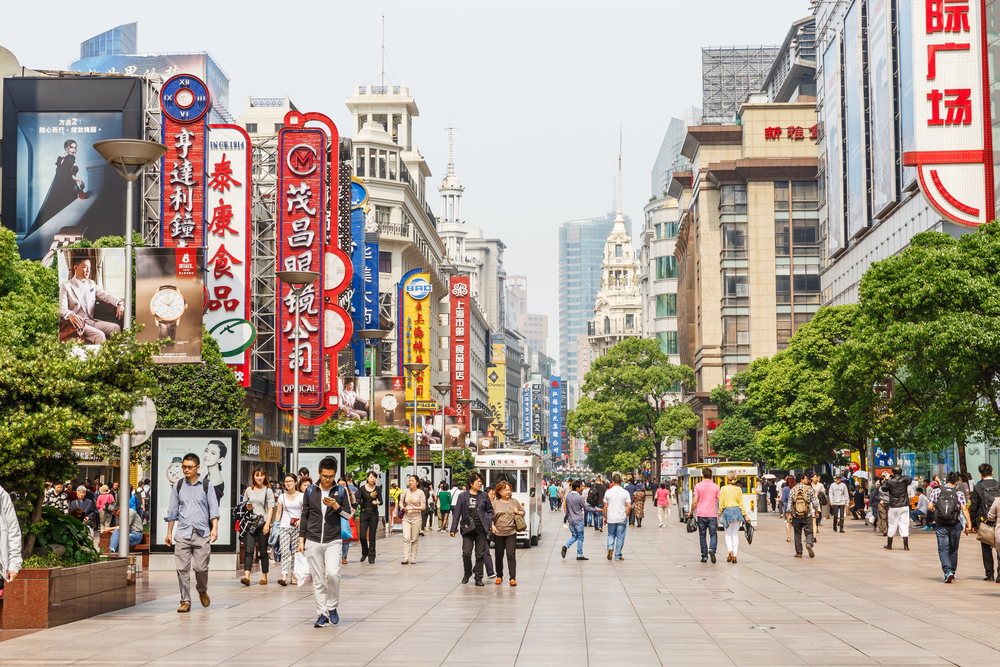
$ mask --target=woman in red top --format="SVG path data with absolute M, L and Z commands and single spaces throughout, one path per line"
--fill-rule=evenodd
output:
M 659 527 L 666 527 L 670 515 L 669 510 L 669 497 L 670 493 L 666 482 L 661 481 L 655 495 Z

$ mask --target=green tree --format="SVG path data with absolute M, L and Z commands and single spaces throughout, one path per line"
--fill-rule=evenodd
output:
M 763 457 L 756 441 L 756 429 L 744 406 L 743 399 L 747 389 L 746 385 L 749 375 L 746 370 L 733 376 L 728 386 L 722 385 L 714 388 L 710 393 L 710 401 L 716 406 L 721 422 L 710 435 L 711 449 L 718 454 L 734 461 L 761 461 Z
M 859 285 L 863 332 L 851 346 L 868 361 L 868 371 L 876 381 L 889 379 L 890 398 L 882 425 L 897 445 L 920 451 L 957 445 L 961 470 L 967 473 L 966 444 L 972 437 L 992 446 L 1000 442 L 1000 249 L 1000 224 L 992 222 L 956 239 L 945 233 L 925 232 L 914 236 L 906 250 L 870 266 Z
M 575 436 L 586 440 L 589 448 L 588 463 L 595 470 L 610 470 L 618 453 L 634 454 L 640 461 L 652 459 L 656 452 L 656 442 L 666 439 L 687 440 L 689 430 L 697 427 L 698 419 L 686 403 L 676 403 L 671 397 L 686 383 L 689 387 L 694 381 L 694 373 L 689 367 L 673 365 L 661 351 L 657 342 L 649 339 L 628 338 L 609 349 L 606 354 L 595 360 L 586 376 L 577 407 L 567 415 L 567 429 Z
M 450 450 L 445 452 L 445 464 L 452 466 L 452 483 L 456 486 L 460 486 L 466 483 L 468 473 L 475 470 L 475 458 L 468 449 Z
M 346 473 L 363 474 L 377 465 L 383 470 L 400 465 L 406 465 L 410 460 L 407 454 L 407 447 L 411 442 L 408 436 L 397 429 L 390 427 L 384 427 L 373 421 L 333 420 L 325 421 L 311 446 L 324 447 L 343 447 L 346 451 Z

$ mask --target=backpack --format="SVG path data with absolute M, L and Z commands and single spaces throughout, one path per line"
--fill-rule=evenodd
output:
M 210 486 L 210 481 L 208 475 L 205 475 L 202 480 L 203 489 L 207 496 Z M 176 482 L 175 491 L 179 494 L 181 490 L 183 484 L 185 480 L 182 478 Z
M 587 504 L 592 506 L 596 506 L 598 501 L 598 493 L 596 487 L 591 487 L 586 500 Z
M 956 488 L 949 486 L 945 486 L 941 490 L 934 507 L 934 518 L 935 522 L 948 526 L 952 526 L 958 524 L 961 511 Z
M 794 494 L 792 498 L 792 515 L 798 518 L 803 518 L 809 516 L 810 509 L 810 505 L 807 494 L 807 490 L 803 487 L 794 490 Z
M 989 510 L 1000 493 L 1000 485 L 994 480 L 987 480 L 992 481 L 992 485 L 987 487 L 985 483 L 980 487 L 981 493 L 983 500 L 980 506 L 981 519 L 984 519 Z

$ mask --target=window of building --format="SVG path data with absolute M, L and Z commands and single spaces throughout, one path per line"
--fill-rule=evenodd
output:
M 749 305 L 749 289 L 748 272 L 746 268 L 722 268 L 723 288 L 723 294 L 725 305 Z
M 777 327 L 776 331 L 777 337 L 777 347 L 779 351 L 784 349 L 788 346 L 788 342 L 792 334 L 792 326 L 791 313 L 777 313 Z
M 378 177 L 383 179 L 387 178 L 387 171 L 386 167 L 387 157 L 387 152 L 383 150 L 378 151 L 379 165 Z
M 379 225 L 389 224 L 391 219 L 391 207 L 375 205 L 376 221 Z
M 674 331 L 670 331 L 666 332 L 657 332 L 656 335 L 662 353 L 670 355 L 675 355 L 679 354 L 678 332 Z
M 374 178 L 377 173 L 377 150 L 373 149 L 369 150 L 368 172 L 368 176 Z
M 631 330 L 634 326 L 634 315 L 632 314 L 626 314 L 626 328 Z
M 604 333 L 607 334 L 611 333 L 611 323 L 610 318 L 606 316 L 604 319 Z
M 675 257 L 671 255 L 669 256 L 656 258 L 656 280 L 669 279 L 676 279 L 678 275 L 677 261 Z
M 389 180 L 396 180 L 397 170 L 397 153 L 393 152 L 389 152 Z
M 278 132 L 285 127 L 285 123 L 275 123 L 274 126 L 274 132 Z
M 357 150 L 355 175 L 360 178 L 365 178 L 365 159 L 366 149 L 360 146 Z
M 254 435 L 266 437 L 268 435 L 267 426 L 267 415 L 266 413 L 254 411 L 253 415 Z
M 747 188 L 746 184 L 725 184 L 720 187 L 720 212 L 724 214 L 728 213 L 737 214 L 747 214 Z
M 379 251 L 379 273 L 392 273 L 392 253 L 388 251 Z
M 422 462 L 430 461 L 430 446 L 428 442 L 428 444 L 418 443 L 416 449 L 416 460 Z
M 738 316 L 723 316 L 723 354 L 749 354 L 750 337 L 749 324 L 749 316 L 743 315 Z
M 661 225 L 659 224 L 655 224 L 657 225 L 654 225 L 655 234 L 654 238 L 656 239 L 660 239 L 662 238 L 661 233 Z
M 623 248 L 621 244 L 616 244 L 615 249 L 615 257 L 618 258 L 622 258 L 623 256 Z
M 745 258 L 747 247 L 747 223 L 739 222 L 737 223 L 724 223 L 721 225 L 723 248 L 723 257 L 730 258 Z
M 656 317 L 677 317 L 677 294 L 660 294 L 656 296 Z
M 258 127 L 257 123 L 246 123 L 245 128 L 248 133 L 253 134 L 257 133 L 257 129 Z
M 673 221 L 675 222 L 669 222 L 663 223 L 663 238 L 676 238 L 678 234 L 679 222 Z
M 443 358 L 439 358 L 439 371 L 443 373 L 449 373 L 449 364 L 450 360 Z

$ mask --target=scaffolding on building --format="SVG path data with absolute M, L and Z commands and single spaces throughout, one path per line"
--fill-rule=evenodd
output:
M 732 124 L 740 106 L 751 92 L 759 92 L 767 78 L 771 67 L 779 51 L 780 46 L 718 46 L 720 47 L 702 47 L 703 96 L 702 113 L 702 124 Z
M 141 198 L 141 209 L 139 230 L 145 246 L 159 246 L 159 241 L 161 214 L 161 164 L 159 160 L 145 167 L 141 173 L 139 183 Z M 141 81 L 142 117 L 143 139 L 162 143 L 162 118 L 160 104 L 160 90 L 164 81 L 159 75 L 146 75 L 139 77 Z

